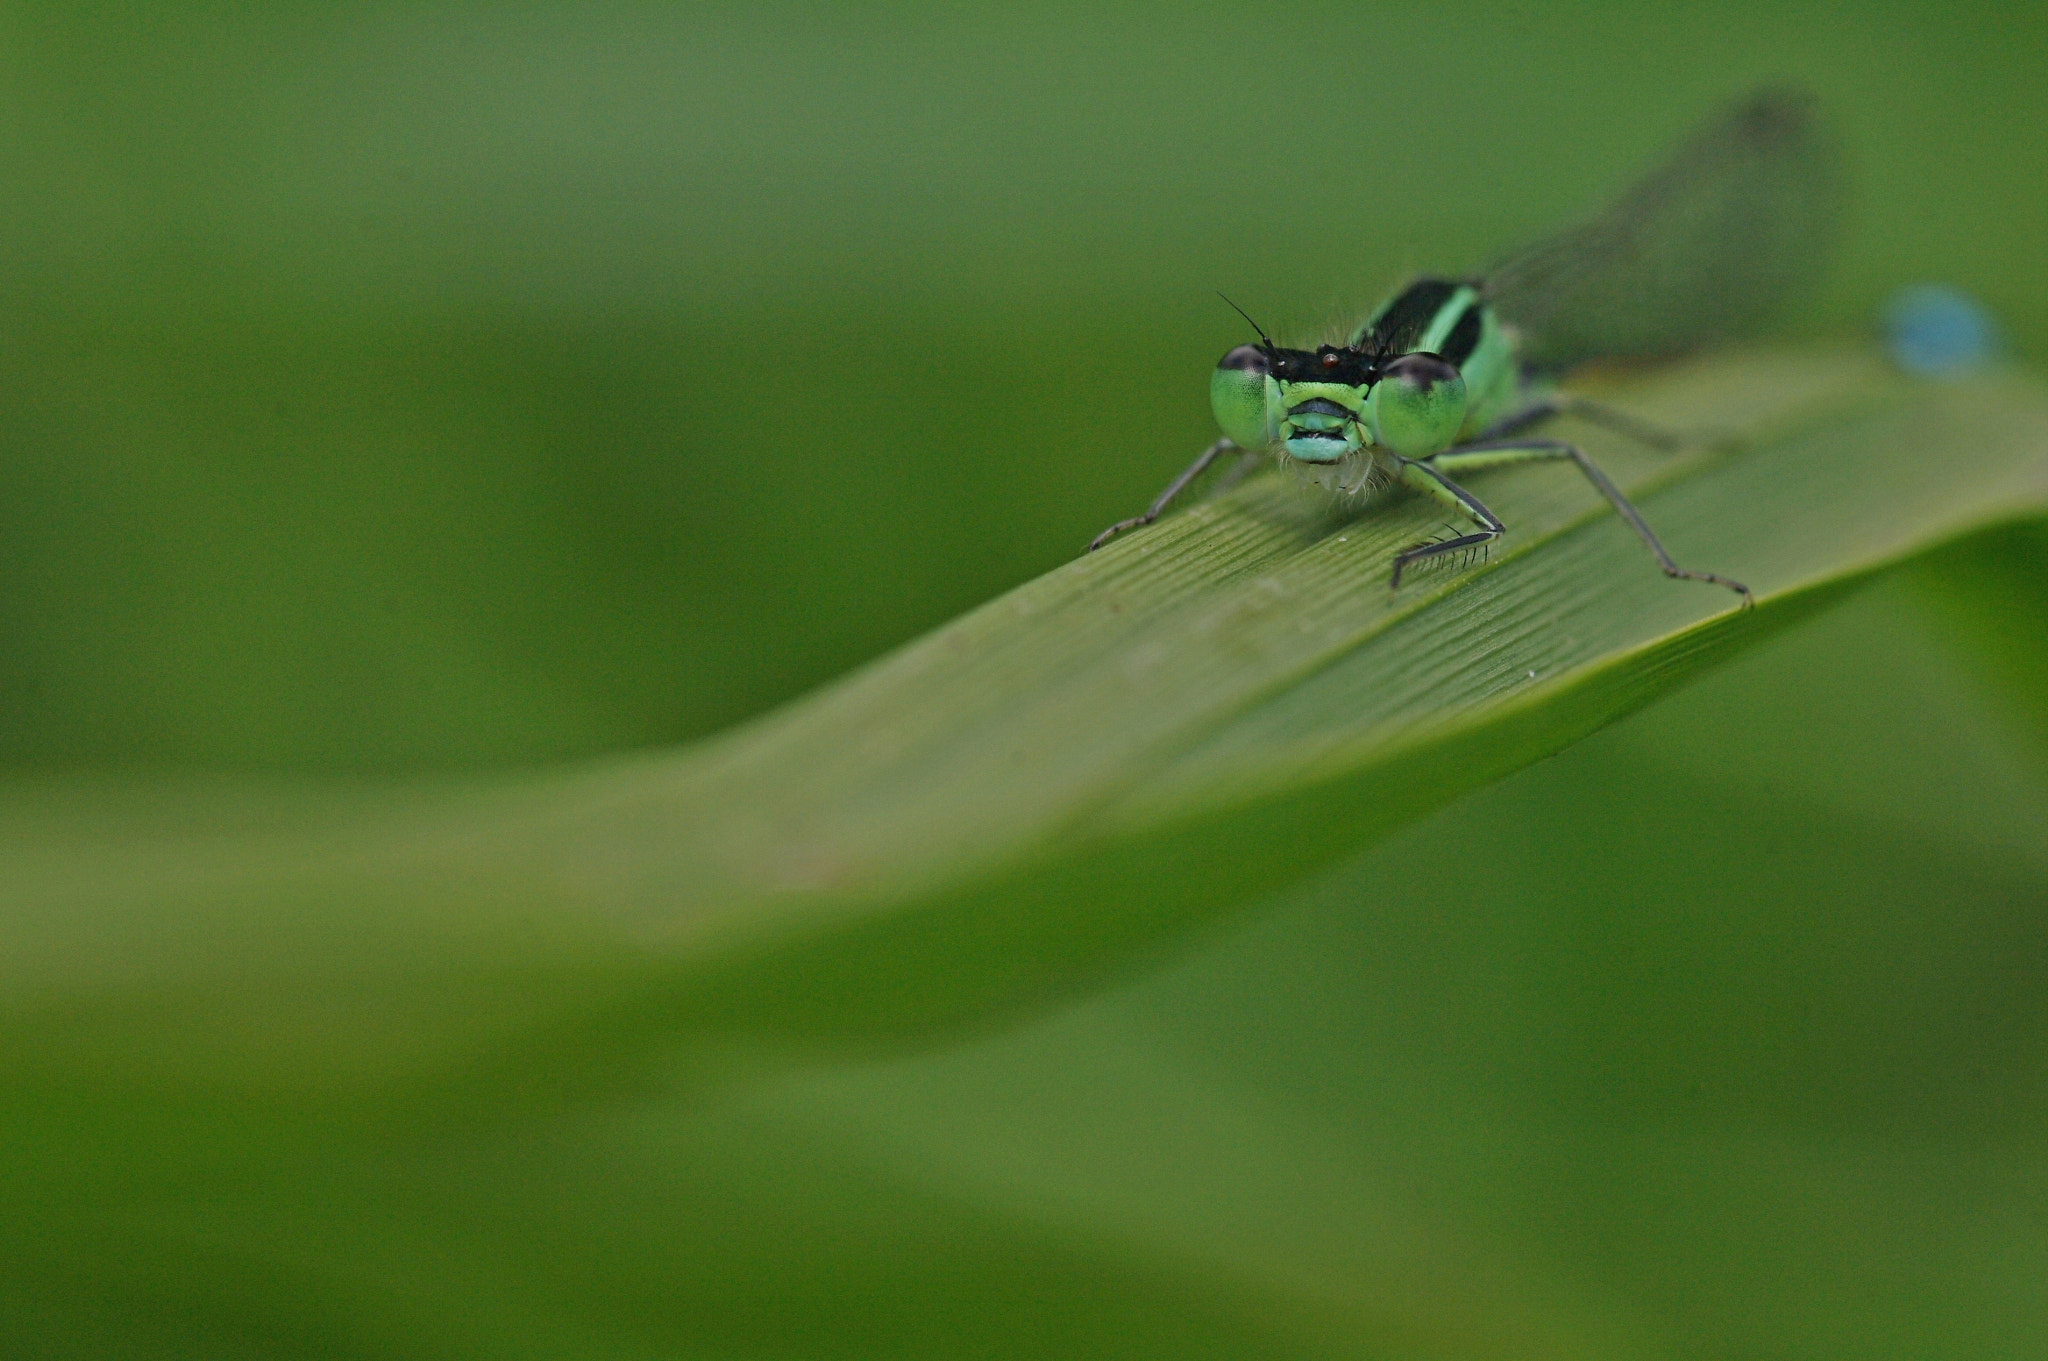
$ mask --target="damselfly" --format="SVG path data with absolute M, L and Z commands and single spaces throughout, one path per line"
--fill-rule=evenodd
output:
M 1342 343 L 1297 350 L 1280 346 L 1253 323 L 1261 339 L 1230 350 L 1211 375 L 1211 404 L 1223 434 L 1140 515 L 1113 525 L 1088 545 L 1091 551 L 1124 530 L 1150 523 L 1219 457 L 1239 449 L 1330 472 L 1328 484 L 1358 498 L 1396 482 L 1436 500 L 1474 529 L 1408 547 L 1394 556 L 1391 585 L 1414 563 L 1486 546 L 1506 532 L 1501 520 L 1455 478 L 1485 469 L 1546 460 L 1570 460 L 1603 495 L 1669 576 L 1718 584 L 1751 599 L 1749 588 L 1723 575 L 1680 568 L 1621 490 L 1574 444 L 1524 434 L 1549 416 L 1570 412 L 1656 445 L 1672 441 L 1623 415 L 1559 393 L 1550 385 L 1559 372 L 1594 358 L 1669 354 L 1746 330 L 1811 275 L 1831 235 L 1837 199 L 1834 154 L 1803 93 L 1769 88 L 1755 93 L 1699 130 L 1678 152 L 1601 214 L 1504 261 L 1478 279 L 1417 279 L 1384 303 Z

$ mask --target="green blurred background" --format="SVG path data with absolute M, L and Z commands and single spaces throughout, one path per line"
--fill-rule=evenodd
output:
M 1985 299 L 2025 363 L 2048 358 L 2048 9 L 2009 5 L 1082 7 L 333 5 L 10 5 L 0 15 L 0 755 L 15 777 L 121 769 L 387 774 L 522 766 L 694 738 L 766 709 L 1046 568 L 1143 501 L 1208 437 L 1204 371 L 1242 332 L 1219 287 L 1277 328 L 1364 306 L 1411 268 L 1464 268 L 1599 201 L 1709 109 L 1766 77 L 1816 89 L 1850 153 L 1857 198 L 1838 269 L 1790 330 L 1860 333 L 1895 286 L 1935 278 Z M 61 1180 L 0 1252 L 0 1345 L 43 1356 L 1003 1355 L 2040 1357 L 2048 1344 L 2048 583 L 2041 535 L 2019 531 L 1901 575 L 1657 709 L 1460 805 L 1104 996 L 933 1052 L 763 1074 L 714 1099 L 644 1100 L 425 1148 L 287 1151 L 261 1175 L 204 1168 L 144 1196 Z

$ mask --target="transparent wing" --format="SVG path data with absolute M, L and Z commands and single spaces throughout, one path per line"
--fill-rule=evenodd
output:
M 1519 332 L 1525 363 L 1554 370 L 1600 356 L 1663 354 L 1742 333 L 1813 281 L 1832 245 L 1840 209 L 1841 178 L 1836 147 L 1817 121 L 1811 97 L 1797 90 L 1767 88 L 1756 92 L 1697 131 L 1668 162 L 1647 176 L 1604 212 L 1499 263 L 1485 275 L 1484 292 L 1500 317 Z

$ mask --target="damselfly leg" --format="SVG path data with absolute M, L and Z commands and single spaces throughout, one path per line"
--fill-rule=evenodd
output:
M 1153 523 L 1184 490 L 1207 470 L 1215 460 L 1227 451 L 1237 450 L 1238 446 L 1227 437 L 1213 442 L 1184 470 L 1169 483 L 1143 514 L 1117 522 L 1100 533 L 1087 545 L 1086 552 L 1093 552 L 1121 532 Z
M 1403 572 L 1410 564 L 1443 555 L 1482 547 L 1505 533 L 1505 526 L 1476 496 L 1453 481 L 1434 464 L 1434 459 L 1414 460 L 1402 459 L 1399 463 L 1399 475 L 1402 482 L 1463 514 L 1481 527 L 1477 532 L 1416 544 L 1398 553 L 1393 560 L 1390 590 L 1398 589 Z
M 1688 441 L 1683 437 L 1617 409 L 1576 396 L 1553 393 L 1508 414 L 1474 436 L 1472 443 L 1500 441 L 1521 433 L 1555 416 L 1570 415 L 1619 434 L 1662 452 L 1673 452 L 1685 446 Z
M 1456 503 L 1490 532 L 1479 536 L 1481 543 L 1501 533 L 1499 521 L 1444 475 L 1543 461 L 1571 460 L 1636 534 L 1668 577 L 1717 584 L 1740 595 L 1746 608 L 1754 602 L 1748 586 L 1724 576 L 1680 568 L 1633 505 L 1597 465 L 1575 445 L 1553 440 L 1480 441 L 1452 448 L 1416 463 L 1427 466 L 1438 475 L 1435 480 L 1455 494 Z M 1419 549 L 1396 558 L 1394 582 L 1397 586 L 1403 559 L 1430 554 Z M 1427 492 L 1433 487 L 1403 477 Z

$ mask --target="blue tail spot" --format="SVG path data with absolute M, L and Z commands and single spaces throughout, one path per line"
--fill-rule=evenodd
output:
M 1882 314 L 1888 355 L 1899 368 L 1918 376 L 1941 377 L 1957 376 L 1981 367 L 1996 357 L 2002 348 L 1997 328 L 1986 308 L 1964 292 L 1944 285 L 1918 285 L 1899 290 L 1891 297 Z

